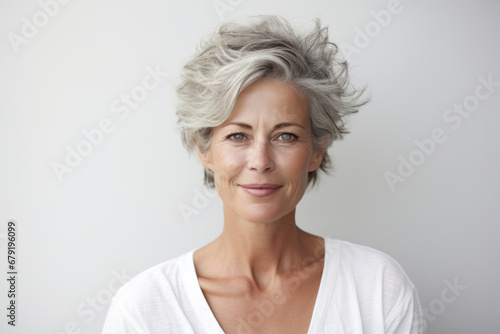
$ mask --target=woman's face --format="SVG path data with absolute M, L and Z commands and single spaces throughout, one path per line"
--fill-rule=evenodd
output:
M 203 165 L 214 172 L 215 186 L 224 204 L 225 214 L 235 215 L 250 222 L 263 223 L 275 221 L 294 210 L 307 188 L 308 172 L 316 170 L 320 165 L 324 152 L 313 149 L 310 119 L 308 115 L 308 102 L 290 85 L 265 78 L 256 82 L 246 88 L 238 97 L 232 115 L 225 123 L 213 129 L 212 141 L 208 150 L 199 154 Z

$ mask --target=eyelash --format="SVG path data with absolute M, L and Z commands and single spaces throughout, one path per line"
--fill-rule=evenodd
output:
M 283 133 L 279 133 L 276 137 L 278 137 L 278 138 L 284 135 L 291 135 L 292 138 L 289 140 L 283 140 L 283 142 L 291 142 L 297 140 L 299 137 L 293 133 L 291 132 L 281 132 Z M 233 132 L 226 136 L 225 139 L 231 140 L 237 142 L 239 142 L 243 140 L 244 138 L 241 140 L 236 140 L 232 138 L 232 137 L 236 135 L 240 135 L 244 137 L 246 137 L 246 135 L 240 132 Z
M 289 132 L 283 132 L 278 135 L 278 137 L 281 137 L 283 135 L 291 135 L 292 138 L 289 140 L 285 142 L 290 142 L 294 141 L 298 139 L 298 136 L 293 133 Z
M 231 133 L 224 138 L 235 141 L 242 141 L 240 140 L 236 140 L 232 138 L 233 136 L 237 135 L 241 135 L 245 137 L 245 135 L 243 133 L 239 132 L 235 132 Z

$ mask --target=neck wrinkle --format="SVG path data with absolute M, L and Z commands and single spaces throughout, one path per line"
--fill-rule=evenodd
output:
M 242 277 L 252 282 L 254 287 L 260 290 L 269 289 L 280 283 L 278 277 L 301 266 L 303 261 L 308 255 L 305 243 L 306 233 L 297 227 L 295 223 L 295 209 L 279 220 L 271 223 L 255 223 L 243 221 L 236 219 L 225 219 L 223 232 L 215 241 L 215 245 L 218 251 L 214 254 L 220 254 L 217 266 L 220 270 L 219 275 L 226 277 Z

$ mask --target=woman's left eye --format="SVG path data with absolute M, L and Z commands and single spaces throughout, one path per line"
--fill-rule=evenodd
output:
M 297 138 L 297 136 L 291 133 L 283 133 L 278 136 L 278 138 L 282 141 L 283 141 L 287 142 L 292 141 Z

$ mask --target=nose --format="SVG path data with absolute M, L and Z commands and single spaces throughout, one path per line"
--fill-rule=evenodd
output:
M 271 172 L 274 168 L 274 161 L 272 157 L 270 144 L 265 141 L 261 141 L 259 142 L 254 142 L 250 149 L 249 156 L 248 166 L 250 170 L 255 171 L 259 173 Z

